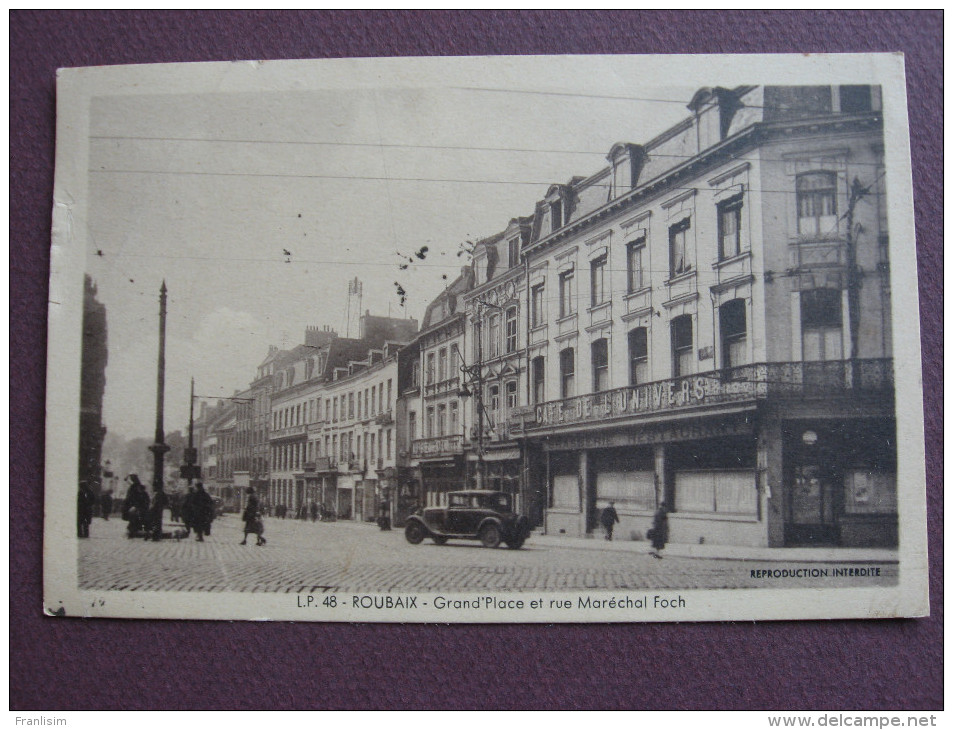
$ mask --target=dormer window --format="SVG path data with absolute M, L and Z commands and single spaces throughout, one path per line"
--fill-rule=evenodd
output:
M 520 245 L 520 241 L 519 237 L 514 237 L 508 241 L 508 268 L 515 268 L 519 263 Z
M 563 207 L 561 199 L 560 201 L 552 202 L 550 211 L 551 215 L 552 232 L 554 232 L 563 226 Z

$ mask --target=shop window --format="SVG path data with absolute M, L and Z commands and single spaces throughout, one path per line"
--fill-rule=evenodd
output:
M 838 224 L 836 198 L 836 174 L 827 172 L 816 172 L 799 175 L 796 182 L 798 223 L 798 233 L 803 236 L 824 237 L 836 234 Z
M 836 289 L 818 289 L 801 293 L 802 360 L 807 361 L 843 360 L 841 291 Z
M 861 469 L 848 471 L 845 476 L 845 499 L 844 508 L 846 513 L 855 514 L 897 514 L 897 497 L 896 478 L 895 474 L 870 471 Z
M 508 411 L 510 411 L 518 406 L 518 388 L 516 380 L 512 380 L 507 382 L 505 386 L 506 394 L 506 402 Z
M 591 306 L 597 306 L 607 301 L 606 279 L 607 261 L 607 255 L 602 255 L 591 261 L 590 265 L 591 273 Z
M 643 267 L 643 253 L 646 241 L 645 236 L 643 236 L 638 239 L 628 244 L 626 249 L 627 267 L 627 292 L 632 293 L 638 291 L 643 288 L 644 284 Z
M 560 352 L 561 398 L 568 398 L 575 395 L 575 357 L 573 348 L 566 348 Z
M 628 333 L 628 339 L 630 370 L 630 386 L 648 382 L 649 377 L 648 368 L 648 351 L 647 328 L 640 327 L 632 330 Z
M 719 259 L 724 260 L 739 255 L 741 251 L 741 232 L 743 199 L 743 195 L 737 195 L 718 204 L 718 226 L 719 248 Z
M 675 507 L 677 512 L 714 512 L 726 514 L 749 515 L 756 515 L 758 507 L 754 470 L 711 470 L 709 471 L 680 471 L 675 473 Z
M 604 506 L 607 501 L 614 501 L 620 509 L 644 511 L 653 511 L 656 507 L 655 473 L 650 452 L 633 449 L 600 451 L 596 459 L 596 496 L 600 506 Z
M 537 404 L 545 402 L 545 361 L 544 356 L 538 356 L 532 359 L 531 365 L 533 389 L 533 402 Z
M 577 466 L 572 458 L 559 459 L 554 457 L 551 464 L 552 484 L 551 495 L 553 508 L 560 509 L 578 510 L 580 505 L 580 498 Z
M 675 277 L 688 272 L 692 270 L 692 263 L 690 255 L 689 232 L 691 227 L 690 218 L 686 218 L 669 227 L 670 276 Z
M 723 369 L 732 368 L 747 363 L 746 310 L 746 302 L 742 299 L 734 299 L 723 304 L 719 310 L 720 328 L 722 344 Z
M 609 371 L 608 344 L 606 338 L 601 338 L 591 343 L 591 350 L 593 374 L 593 392 L 600 392 L 608 389 L 609 385 Z
M 505 347 L 506 353 L 512 353 L 516 351 L 518 344 L 517 311 L 516 307 L 511 307 L 505 311 Z
M 546 323 L 546 303 L 543 297 L 546 293 L 546 289 L 543 284 L 538 284 L 532 288 L 531 293 L 533 316 L 533 327 L 538 327 Z
M 574 290 L 574 270 L 570 269 L 560 273 L 559 278 L 560 310 L 560 318 L 571 316 L 575 311 Z
M 672 320 L 671 328 L 672 334 L 673 368 L 673 378 L 691 374 L 694 370 L 692 315 L 682 315 Z

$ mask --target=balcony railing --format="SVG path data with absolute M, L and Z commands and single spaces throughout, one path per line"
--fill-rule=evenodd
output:
M 696 374 L 543 403 L 535 406 L 535 412 L 510 419 L 510 430 L 519 431 L 525 419 L 526 430 L 567 424 L 592 422 L 628 416 L 673 412 L 695 407 L 762 400 L 768 398 L 820 398 L 849 395 L 892 396 L 894 381 L 892 359 L 867 359 L 851 361 L 787 362 L 754 364 Z
M 276 440 L 286 438 L 302 436 L 307 433 L 307 425 L 298 425 L 275 430 L 270 433 L 269 438 L 271 440 Z
M 418 439 L 413 441 L 411 445 L 411 458 L 429 457 L 450 456 L 462 453 L 463 447 L 463 435 L 453 435 L 424 439 Z
M 428 384 L 424 386 L 424 395 L 429 396 L 433 396 L 451 392 L 455 392 L 459 390 L 460 380 L 458 376 L 434 383 Z

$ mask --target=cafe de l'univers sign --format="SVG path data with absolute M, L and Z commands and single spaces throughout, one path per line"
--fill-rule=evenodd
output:
M 753 380 L 725 380 L 717 376 L 696 375 L 568 398 L 538 405 L 526 421 L 527 429 L 597 421 L 625 416 L 666 412 L 711 404 L 753 400 L 766 395 L 766 385 L 761 378 Z M 535 423 L 531 422 L 535 415 Z

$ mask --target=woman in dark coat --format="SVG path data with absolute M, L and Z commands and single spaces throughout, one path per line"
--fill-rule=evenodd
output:
M 667 515 L 668 511 L 666 503 L 662 503 L 656 512 L 653 519 L 653 526 L 647 535 L 651 540 L 654 551 L 652 556 L 661 559 L 660 551 L 663 549 L 668 539 L 668 519 Z
M 138 532 L 145 529 L 147 525 L 150 502 L 149 495 L 136 474 L 129 475 L 130 484 L 123 503 L 122 518 L 128 522 L 127 533 L 130 538 L 135 537 Z
M 214 504 L 210 495 L 206 492 L 202 483 L 198 481 L 193 497 L 192 504 L 191 527 L 196 533 L 197 537 L 197 541 L 204 541 L 204 536 L 210 535 L 211 524 L 214 514 Z
M 255 534 L 257 538 L 256 545 L 260 546 L 265 544 L 266 540 L 262 537 L 263 529 L 263 522 L 261 518 L 259 501 L 255 493 L 253 488 L 249 487 L 247 490 L 248 499 L 242 517 L 244 524 L 244 537 L 240 544 L 245 546 L 248 534 Z

